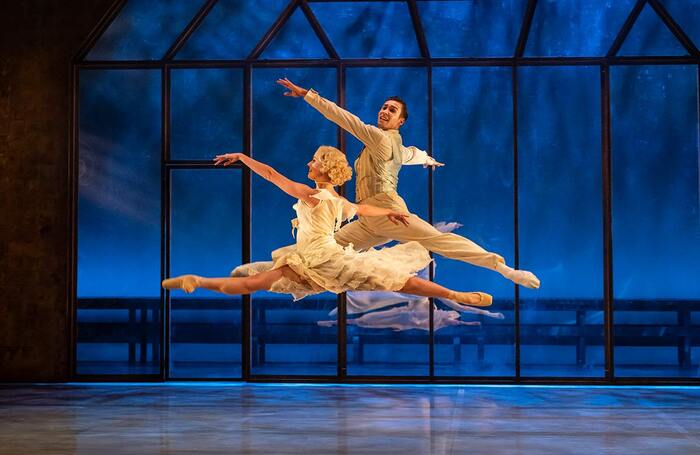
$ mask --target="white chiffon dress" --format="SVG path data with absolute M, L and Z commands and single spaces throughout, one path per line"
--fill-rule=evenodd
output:
M 355 290 L 366 291 L 396 291 L 403 288 L 408 279 L 432 262 L 428 251 L 417 242 L 409 242 L 391 247 L 363 252 L 355 252 L 352 245 L 343 248 L 334 240 L 334 234 L 340 227 L 342 222 L 356 216 L 355 207 L 345 199 L 337 196 L 322 188 L 312 196 L 320 201 L 314 208 L 300 199 L 293 207 L 299 217 L 292 221 L 293 231 L 297 228 L 296 244 L 280 248 L 272 252 L 272 261 L 257 262 L 236 267 L 231 273 L 232 277 L 250 276 L 269 270 L 277 269 L 287 265 L 299 275 L 303 281 L 298 282 L 285 278 L 278 279 L 271 287 L 270 292 L 291 294 L 296 301 L 308 295 L 329 291 L 335 293 Z

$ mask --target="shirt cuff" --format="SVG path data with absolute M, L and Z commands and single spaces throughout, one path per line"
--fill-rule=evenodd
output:
M 304 101 L 308 102 L 307 103 L 312 105 L 317 104 L 321 97 L 320 96 L 314 89 L 310 88 L 311 89 L 308 89 L 307 93 L 304 97 Z

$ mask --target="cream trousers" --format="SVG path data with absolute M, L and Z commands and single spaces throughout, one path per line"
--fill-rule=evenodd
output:
M 335 235 L 336 241 L 343 246 L 352 243 L 356 250 L 363 250 L 395 240 L 401 242 L 418 241 L 425 249 L 440 255 L 490 269 L 495 269 L 498 263 L 504 263 L 504 259 L 500 255 L 487 251 L 472 241 L 457 234 L 440 232 L 433 226 L 412 213 L 408 220 L 409 226 L 393 224 L 386 216 L 376 217 L 362 217 L 343 226 Z M 403 199 L 395 192 L 381 193 L 365 199 L 360 203 L 391 209 L 399 212 L 410 213 Z

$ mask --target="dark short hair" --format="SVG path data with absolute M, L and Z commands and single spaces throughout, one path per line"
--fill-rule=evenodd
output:
M 385 101 L 385 102 L 390 100 L 395 101 L 401 104 L 402 107 L 401 116 L 404 120 L 408 120 L 408 111 L 406 102 L 401 98 L 397 96 L 389 96 Z

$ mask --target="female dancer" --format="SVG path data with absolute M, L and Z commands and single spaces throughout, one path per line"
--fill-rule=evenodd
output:
M 240 153 L 218 155 L 214 160 L 216 165 L 229 165 L 239 161 L 256 173 L 299 201 L 293 206 L 299 217 L 292 222 L 298 232 L 296 244 L 276 250 L 272 253 L 272 266 L 259 270 L 249 268 L 245 276 L 210 278 L 193 275 L 185 275 L 164 280 L 161 285 L 167 289 L 181 289 L 189 293 L 200 287 L 225 294 L 247 294 L 262 290 L 292 294 L 296 300 L 308 295 L 329 291 L 338 293 L 350 290 L 393 291 L 427 297 L 440 297 L 475 306 L 490 306 L 493 298 L 486 293 L 454 291 L 414 275 L 431 262 L 428 252 L 416 241 L 378 250 L 355 252 L 351 246 L 344 248 L 335 241 L 334 234 L 340 227 L 341 222 L 351 218 L 356 214 L 369 217 L 386 216 L 394 223 L 407 225 L 408 214 L 401 213 L 368 205 L 351 203 L 336 193 L 334 187 L 350 179 L 352 172 L 343 153 L 331 146 L 320 146 L 308 164 L 308 177 L 315 182 L 315 188 L 290 180 L 271 167 Z

